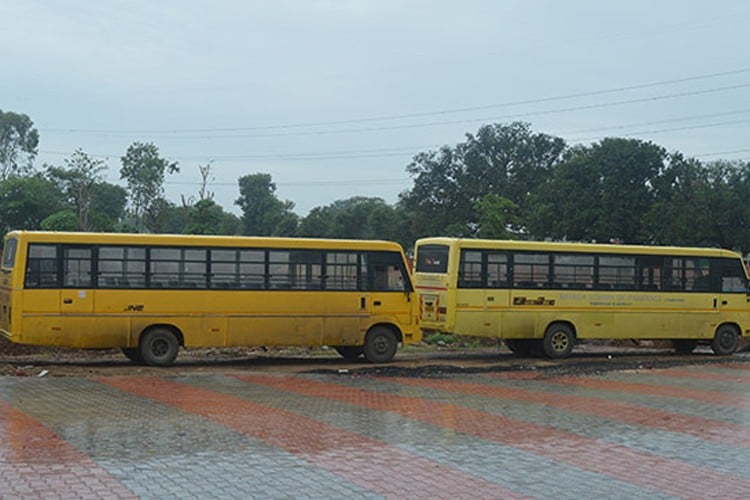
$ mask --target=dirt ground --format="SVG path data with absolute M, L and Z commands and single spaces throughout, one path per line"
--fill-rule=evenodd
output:
M 578 345 L 569 359 L 553 360 L 542 358 L 519 358 L 508 351 L 501 343 L 480 347 L 416 344 L 401 348 L 392 362 L 385 364 L 371 364 L 361 359 L 356 362 L 344 360 L 331 348 L 305 348 L 267 349 L 262 347 L 232 348 L 181 349 L 174 365 L 166 368 L 139 366 L 130 361 L 118 350 L 103 350 L 89 351 L 59 348 L 45 348 L 12 344 L 0 337 L 0 376 L 55 377 L 63 376 L 174 375 L 205 373 L 224 373 L 250 370 L 289 373 L 309 372 L 320 373 L 345 373 L 367 375 L 377 374 L 395 376 L 435 376 L 453 373 L 524 371 L 538 373 L 540 377 L 568 374 L 583 374 L 628 369 L 649 369 L 692 364 L 739 362 L 750 364 L 750 344 L 743 344 L 741 352 L 729 357 L 720 357 L 713 354 L 708 347 L 699 346 L 692 355 L 677 355 L 666 343 L 642 342 L 638 345 L 628 342 L 587 343 Z

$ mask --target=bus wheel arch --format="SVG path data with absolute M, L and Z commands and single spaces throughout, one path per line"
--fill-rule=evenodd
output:
M 549 324 L 546 329 L 543 340 L 543 348 L 544 352 L 549 358 L 556 359 L 564 358 L 569 356 L 576 342 L 576 331 L 574 325 L 567 321 L 556 321 Z
M 398 348 L 398 345 L 402 338 L 402 335 L 399 329 L 390 324 L 376 324 L 370 328 L 365 336 L 363 348 L 365 358 L 372 363 L 384 363 L 392 360 Z
M 152 325 L 145 329 L 140 335 L 138 349 L 142 362 L 147 365 L 156 366 L 168 366 L 173 363 L 181 346 L 185 344 L 181 331 L 172 325 Z
M 733 354 L 738 348 L 740 340 L 740 329 L 735 323 L 725 323 L 718 326 L 713 339 L 711 343 L 711 347 L 715 354 L 724 356 Z

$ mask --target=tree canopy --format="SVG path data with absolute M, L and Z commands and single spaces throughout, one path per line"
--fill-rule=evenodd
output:
M 128 149 L 125 155 L 121 159 L 122 166 L 120 170 L 121 179 L 125 179 L 127 183 L 132 212 L 136 227 L 140 231 L 146 231 L 159 232 L 159 216 L 162 209 L 167 205 L 163 198 L 165 175 L 180 171 L 176 162 L 172 162 L 160 157 L 158 148 L 152 143 L 145 143 L 135 142 Z
M 120 176 L 126 187 L 104 182 L 105 160 L 96 159 L 79 148 L 60 165 L 45 165 L 42 171 L 33 170 L 39 137 L 28 115 L 0 111 L 0 223 L 3 229 L 36 229 L 98 231 L 142 231 L 199 234 L 234 234 L 395 240 L 408 249 L 418 237 L 430 235 L 495 238 L 544 239 L 694 246 L 718 246 L 750 253 L 750 162 L 718 160 L 707 164 L 645 140 L 611 137 L 590 144 L 569 146 L 561 138 L 533 131 L 528 123 L 488 124 L 466 135 L 463 142 L 416 154 L 406 168 L 414 182 L 392 206 L 380 198 L 353 196 L 314 208 L 302 219 L 295 213 L 293 201 L 279 199 L 271 174 L 258 172 L 238 178 L 240 217 L 226 211 L 215 201 L 210 190 L 212 161 L 198 167 L 202 180 L 197 195 L 181 195 L 181 206 L 164 199 L 165 176 L 179 171 L 177 163 L 162 158 L 154 143 L 133 142 L 121 158 Z
M 265 236 L 271 235 L 276 236 L 293 236 L 297 230 L 298 218 L 292 210 L 294 206 L 294 202 L 279 200 L 275 193 L 277 187 L 272 181 L 271 175 L 259 173 L 245 176 L 239 178 L 240 197 L 234 202 L 241 207 L 243 213 L 242 218 L 243 234 Z
M 33 126 L 33 122 L 27 115 L 10 112 L 4 112 L 0 109 L 0 180 L 19 174 L 25 174 L 31 171 L 33 165 L 33 161 L 36 156 L 39 139 L 38 131 Z

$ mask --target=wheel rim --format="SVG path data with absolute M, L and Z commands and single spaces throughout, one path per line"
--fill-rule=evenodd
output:
M 375 339 L 374 346 L 376 353 L 381 354 L 386 353 L 389 348 L 389 343 L 385 336 L 380 335 Z
M 552 335 L 550 344 L 554 351 L 559 352 L 563 352 L 568 348 L 569 342 L 568 335 L 564 332 L 560 331 L 556 332 Z
M 735 339 L 734 340 L 735 333 L 726 331 L 719 337 L 719 345 L 724 349 L 730 349 L 733 347 Z
M 153 355 L 157 357 L 163 357 L 167 355 L 169 351 L 169 343 L 162 339 L 155 339 L 152 344 L 151 350 Z

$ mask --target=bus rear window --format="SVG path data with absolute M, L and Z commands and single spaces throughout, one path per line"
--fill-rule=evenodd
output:
M 2 266 L 4 268 L 12 269 L 14 265 L 18 241 L 14 238 L 10 238 L 5 242 L 5 246 L 3 251 Z
M 448 263 L 449 247 L 446 245 L 423 245 L 418 248 L 418 252 L 416 258 L 416 272 L 433 273 L 446 273 L 448 268 Z

